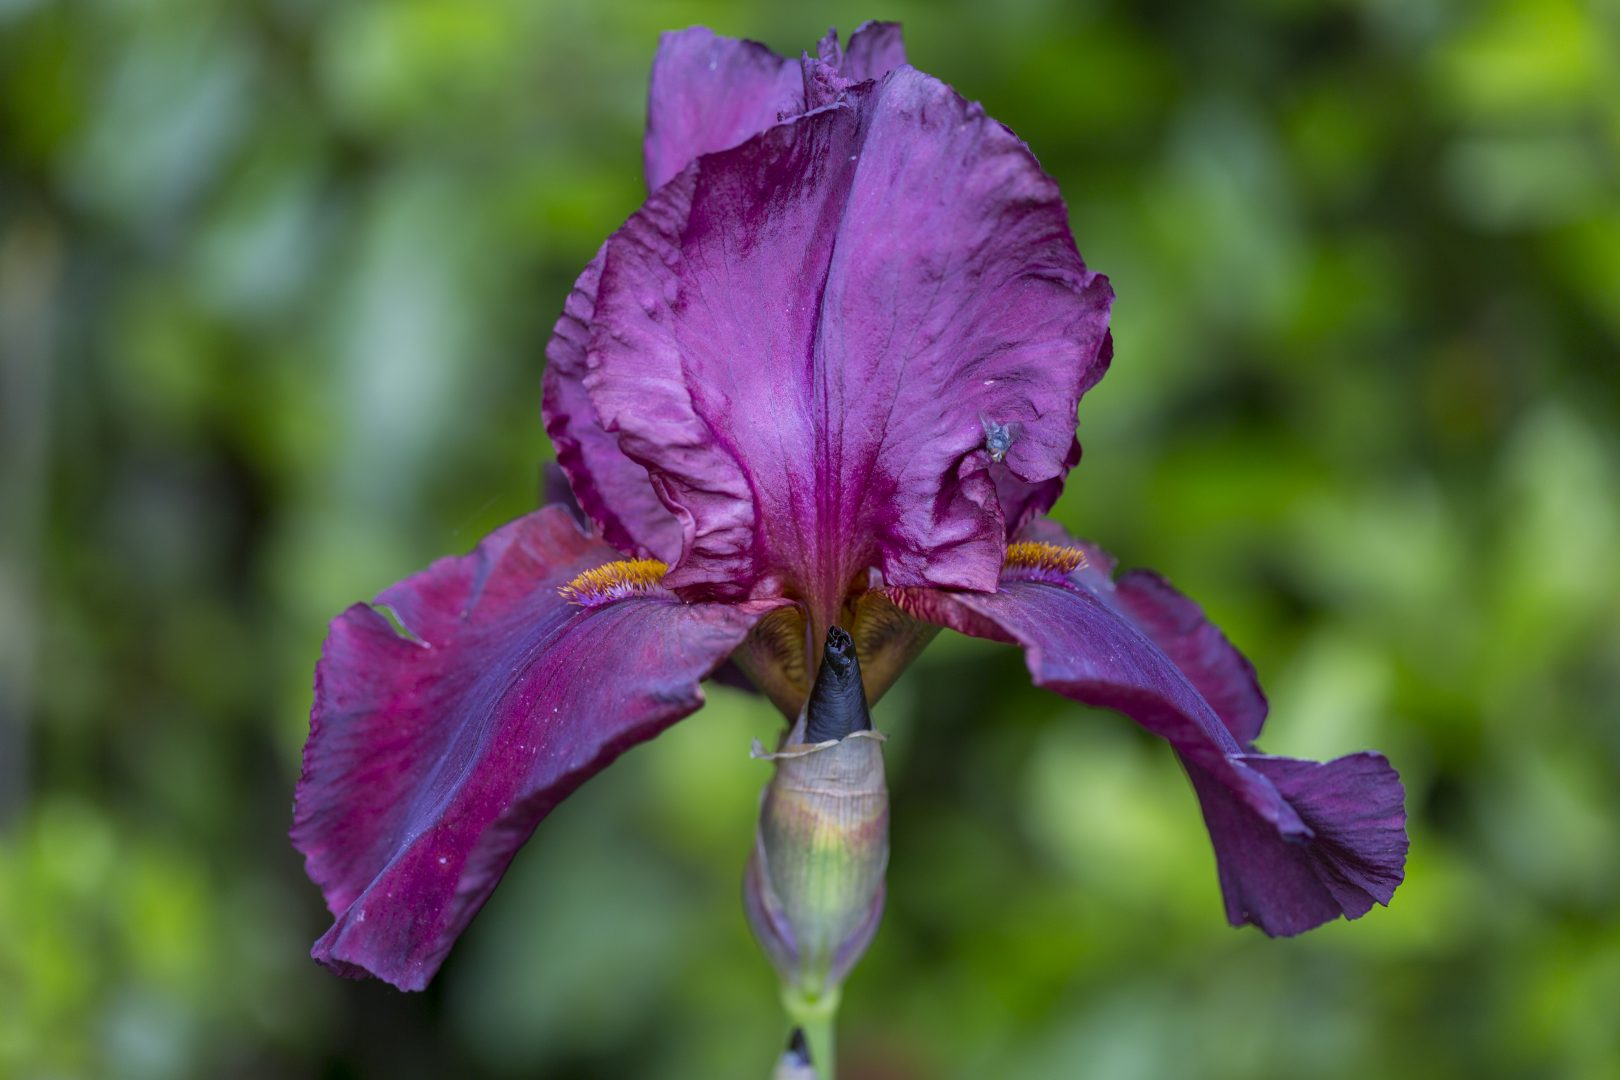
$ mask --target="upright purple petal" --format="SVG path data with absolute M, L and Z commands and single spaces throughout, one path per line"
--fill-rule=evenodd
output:
M 759 43 L 717 36 L 703 27 L 664 34 L 652 68 L 645 165 L 649 189 L 657 188 L 700 154 L 731 147 L 772 125 L 804 111 L 808 78 L 798 61 L 781 58 Z M 661 503 L 644 468 L 623 455 L 616 436 L 605 432 L 584 390 L 585 351 L 601 270 L 600 251 L 576 281 L 546 351 L 543 404 L 546 426 L 577 502 L 604 537 L 622 551 L 673 562 L 681 554 L 681 523 Z M 852 83 L 875 79 L 905 60 L 898 23 L 866 23 L 853 34 L 847 55 L 839 49 L 835 31 L 820 46 L 834 58 L 826 68 L 834 80 L 834 96 Z
M 495 531 L 468 556 L 446 559 L 383 592 L 377 603 L 392 610 L 404 633 L 374 608 L 357 604 L 333 621 L 316 674 L 316 692 L 291 836 L 336 920 L 313 948 L 314 958 L 348 976 L 372 974 L 406 990 L 423 988 L 497 883 L 514 854 L 551 808 L 627 748 L 653 736 L 702 703 L 698 682 L 722 662 L 765 608 L 681 603 L 642 574 L 624 599 L 581 605 L 565 601 L 557 590 L 580 573 L 616 557 L 614 550 L 581 532 L 565 511 L 550 507 Z
M 606 246 L 586 383 L 599 415 L 626 453 L 647 467 L 666 504 L 676 508 L 686 543 L 668 581 L 695 596 L 787 592 L 826 615 L 857 573 L 877 564 L 891 584 L 994 589 L 1006 536 L 985 443 L 987 418 L 1016 431 L 1004 464 L 1022 482 L 1036 486 L 1062 476 L 1070 457 L 1077 399 L 1100 376 L 1111 290 L 1077 255 L 1057 187 L 1015 135 L 935 79 L 903 67 L 878 82 L 853 87 L 834 105 L 769 130 L 733 150 L 706 155 L 658 191 Z
M 906 62 L 900 25 L 896 23 L 867 22 L 852 35 L 848 52 L 841 48 L 836 30 L 831 30 L 818 44 L 815 57 L 807 54 L 802 58 L 803 100 L 800 111 L 809 111 L 835 102 L 852 86 L 865 81 L 878 79 Z
M 853 82 L 862 82 L 881 78 L 890 71 L 907 63 L 901 24 L 895 22 L 869 21 L 856 28 L 843 52 L 840 66 L 843 74 Z
M 1081 460 L 1081 444 L 1075 438 L 1060 474 L 1040 481 L 1030 482 L 1021 479 L 1004 463 L 992 463 L 990 469 L 1007 535 L 1012 539 L 1036 519 L 1050 510 L 1060 496 L 1067 473 Z M 1106 362 L 1108 342 L 1105 338 L 1104 358 Z
M 649 92 L 648 123 L 644 149 L 646 179 L 650 190 L 656 190 L 702 154 L 730 148 L 773 125 L 806 110 L 806 74 L 797 58 L 783 58 L 761 43 L 718 36 L 703 26 L 663 34 L 653 66 Z M 829 73 L 840 77 L 839 87 L 875 79 L 906 62 L 899 23 L 867 22 L 852 34 L 847 51 L 839 49 L 836 31 L 818 45 L 818 58 Z
M 578 506 L 608 542 L 623 552 L 672 562 L 680 555 L 682 534 L 679 523 L 657 497 L 646 469 L 622 454 L 617 436 L 604 431 L 582 383 L 586 372 L 585 348 L 595 304 L 603 256 L 600 251 L 577 279 L 546 349 L 547 364 L 543 378 L 542 411 L 547 431 Z
M 1119 710 L 1170 742 L 1183 761 L 1199 796 L 1213 843 L 1229 918 L 1234 925 L 1252 922 L 1273 935 L 1293 935 L 1337 917 L 1357 918 L 1376 903 L 1388 903 L 1402 877 L 1406 848 L 1404 794 L 1398 776 L 1380 754 L 1355 754 L 1325 764 L 1264 756 L 1246 745 L 1263 720 L 1265 706 L 1250 667 L 1191 603 L 1153 575 L 1129 574 L 1116 585 L 1107 578 L 1112 561 L 1102 556 L 1078 568 L 1058 559 L 1010 568 L 995 593 L 951 593 L 928 590 L 894 590 L 895 601 L 912 614 L 975 636 L 1020 644 L 1035 682 L 1085 704 Z
M 792 116 L 802 110 L 803 84 L 798 61 L 783 59 L 761 43 L 719 36 L 703 26 L 663 33 L 653 65 L 648 98 L 648 120 L 644 148 L 646 182 L 650 190 L 658 189 L 700 155 L 733 146 L 777 122 L 780 115 Z

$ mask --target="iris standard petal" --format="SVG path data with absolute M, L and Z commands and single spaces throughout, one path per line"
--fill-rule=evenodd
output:
M 802 71 L 800 61 L 781 58 L 759 43 L 721 37 L 703 27 L 664 34 L 653 66 L 646 143 L 646 170 L 649 189 L 656 188 L 701 154 L 733 146 L 773 124 L 804 111 L 809 72 Z M 681 530 L 677 519 L 660 503 L 644 468 L 622 455 L 616 436 L 604 431 L 584 391 L 585 348 L 596 300 L 601 264 L 600 251 L 577 279 L 548 345 L 543 400 L 545 424 L 577 502 L 604 537 L 622 551 L 673 562 L 680 554 Z M 836 32 L 820 43 L 831 62 L 805 60 L 831 73 L 839 87 L 879 77 L 906 59 L 898 23 L 866 23 L 852 35 L 847 53 L 839 49 Z
M 1074 438 L 1061 475 L 1035 482 L 1027 482 L 1012 472 L 1004 462 L 992 462 L 990 469 L 1007 535 L 1012 539 L 1034 521 L 1051 509 L 1061 494 L 1067 472 L 1079 463 L 1081 458 L 1081 444 Z M 1105 338 L 1101 361 L 1105 368 L 1110 356 L 1111 339 Z
M 803 79 L 803 100 L 799 111 L 808 111 L 834 102 L 850 87 L 861 82 L 879 78 L 906 62 L 900 25 L 896 23 L 866 22 L 853 34 L 847 51 L 841 48 L 836 30 L 830 30 L 818 44 L 815 57 L 806 53 L 801 60 Z
M 1101 374 L 1111 289 L 1079 258 L 1056 186 L 1017 137 L 939 81 L 902 67 L 880 81 L 853 87 L 833 105 L 773 128 L 732 150 L 703 156 L 656 194 L 607 244 L 589 347 L 588 391 L 605 426 L 648 472 L 683 524 L 684 550 L 668 581 L 691 596 L 788 592 L 830 623 L 853 576 L 876 564 L 891 585 L 994 589 L 1006 536 L 985 442 L 987 420 L 1016 433 L 1000 455 L 1013 475 L 1033 486 L 1062 476 L 1070 459 L 1077 401 Z
M 704 26 L 663 33 L 653 64 L 648 95 L 648 119 L 644 145 L 645 176 L 650 190 L 658 189 L 699 155 L 733 146 L 777 122 L 780 115 L 792 115 L 802 110 L 803 82 L 797 61 L 786 60 L 761 43 L 717 35 Z
M 686 604 L 656 586 L 657 574 L 636 563 L 629 573 L 602 572 L 577 604 L 559 596 L 559 587 L 618 554 L 581 531 L 562 508 L 548 508 L 498 529 L 467 556 L 445 559 L 382 593 L 377 602 L 394 612 L 403 633 L 375 608 L 356 604 L 333 621 L 316 674 L 316 692 L 291 836 L 336 920 L 312 951 L 317 960 L 348 976 L 372 974 L 402 989 L 421 989 L 494 888 L 514 854 L 553 806 L 629 747 L 649 738 L 702 704 L 698 682 L 724 660 L 767 606 Z
M 701 26 L 663 34 L 653 65 L 648 98 L 648 122 L 644 147 L 645 171 L 649 190 L 656 190 L 701 155 L 730 147 L 806 109 L 806 81 L 816 73 L 802 71 L 800 60 L 781 57 L 760 43 L 720 36 Z M 850 84 L 873 79 L 906 62 L 899 24 L 870 22 L 862 25 L 851 37 L 847 50 L 839 50 L 835 31 L 819 50 L 828 70 Z
M 610 544 L 623 552 L 673 562 L 681 551 L 681 525 L 657 497 L 646 469 L 622 454 L 617 436 L 603 430 L 583 385 L 586 368 L 585 348 L 595 304 L 602 259 L 600 250 L 576 281 L 546 349 L 547 363 L 543 378 L 542 412 L 546 429 L 577 504 Z
M 1358 754 L 1323 763 L 1272 757 L 1252 751 L 1244 736 L 1258 731 L 1266 707 L 1247 663 L 1187 599 L 1153 576 L 1132 573 L 1115 584 L 1107 577 L 1113 561 L 1089 546 L 1039 546 L 1073 553 L 1078 562 L 1049 554 L 1044 562 L 1015 548 L 999 588 L 994 594 L 892 589 L 895 602 L 912 614 L 975 636 L 1020 644 L 1035 682 L 1082 703 L 1120 711 L 1171 742 L 1193 780 L 1210 831 L 1229 918 L 1235 926 L 1251 921 L 1272 935 L 1293 935 L 1341 915 L 1356 919 L 1376 903 L 1388 903 L 1402 877 L 1406 848 L 1404 794 L 1398 776 L 1380 754 Z
M 901 24 L 895 22 L 869 21 L 856 28 L 842 54 L 840 69 L 842 74 L 853 82 L 874 80 L 907 63 Z

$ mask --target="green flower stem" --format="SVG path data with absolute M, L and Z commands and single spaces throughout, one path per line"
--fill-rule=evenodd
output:
M 792 1024 L 803 1029 L 817 1080 L 835 1080 L 836 1069 L 835 1026 L 841 995 L 840 987 L 835 986 L 816 996 L 809 996 L 793 988 L 784 986 L 782 992 L 783 1005 Z

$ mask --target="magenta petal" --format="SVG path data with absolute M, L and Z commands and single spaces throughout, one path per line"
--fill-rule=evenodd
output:
M 1401 878 L 1407 844 L 1400 779 L 1381 756 L 1362 753 L 1323 764 L 1262 756 L 1238 741 L 1233 732 L 1257 727 L 1264 714 L 1264 698 L 1246 696 L 1242 685 L 1253 673 L 1234 666 L 1241 658 L 1189 601 L 1149 575 L 1127 575 L 1116 588 L 1106 577 L 1111 561 L 1102 556 L 1091 566 L 1061 580 L 1005 580 L 992 595 L 896 589 L 895 601 L 913 614 L 969 634 L 1022 645 L 1035 682 L 1082 703 L 1119 710 L 1172 744 L 1192 777 L 1210 830 L 1229 917 L 1234 924 L 1253 922 L 1270 934 L 1294 934 L 1338 916 L 1360 917 L 1374 901 L 1387 904 Z
M 576 281 L 546 349 L 547 363 L 543 379 L 542 413 L 557 456 L 557 462 L 567 477 L 576 503 L 607 541 L 623 552 L 674 562 L 681 550 L 681 529 L 677 520 L 658 499 L 645 468 L 623 455 L 617 437 L 603 430 L 583 384 L 586 368 L 585 346 L 596 300 L 603 254 L 599 252 Z
M 847 47 L 843 50 L 841 72 L 852 82 L 862 82 L 881 78 L 890 71 L 907 63 L 901 24 L 893 22 L 869 21 L 860 26 L 851 36 Z
M 1201 607 L 1156 573 L 1144 570 L 1131 571 L 1114 580 L 1115 559 L 1097 546 L 1071 537 L 1057 522 L 1040 518 L 1019 531 L 1020 539 L 1079 549 L 1085 553 L 1088 562 L 1074 574 L 1075 579 L 1127 618 L 1164 652 L 1220 718 L 1240 748 L 1248 749 L 1259 735 L 1269 708 L 1252 664 L 1206 616 Z
M 651 77 L 644 154 L 648 190 L 656 190 L 701 155 L 732 147 L 769 127 L 806 111 L 806 81 L 816 82 L 817 72 L 802 72 L 800 60 L 781 57 L 760 43 L 718 36 L 703 26 L 662 34 Z M 818 45 L 818 55 L 835 92 L 847 85 L 878 78 L 906 61 L 899 23 L 867 22 L 851 36 L 848 51 L 840 50 L 835 31 Z
M 853 34 L 847 51 L 840 47 L 836 31 L 830 31 L 818 44 L 816 57 L 805 55 L 802 60 L 803 80 L 803 102 L 799 111 L 809 111 L 834 102 L 850 87 L 861 82 L 878 79 L 906 62 L 900 24 L 867 21 Z
M 1065 460 L 1063 472 L 1056 476 L 1032 483 L 1022 479 L 1003 463 L 993 463 L 990 469 L 1007 535 L 1014 538 L 1036 519 L 1050 510 L 1061 494 L 1066 475 L 1081 459 L 1081 444 L 1075 439 Z
M 890 584 L 993 589 L 1001 563 L 1005 527 L 985 445 L 987 419 L 1016 430 L 1004 465 L 1027 485 L 1062 477 L 1070 458 L 1077 401 L 1101 374 L 1111 290 L 1077 254 L 1056 186 L 1016 136 L 940 82 L 902 67 L 878 82 L 854 86 L 834 105 L 778 126 L 730 151 L 705 156 L 665 186 L 608 242 L 590 345 L 588 388 L 604 424 L 630 456 L 646 465 L 667 505 L 678 507 L 687 542 L 669 582 L 701 595 L 782 589 L 820 605 L 868 565 L 879 565 Z
M 1220 776 L 1233 773 L 1232 761 L 1244 752 L 1189 680 L 1141 630 L 1090 589 L 1071 584 L 1010 579 L 994 593 L 894 590 L 896 603 L 913 614 L 970 635 L 1023 645 L 1036 683 L 1088 704 L 1117 709 L 1170 741 L 1186 756 Z M 1303 831 L 1290 811 L 1276 806 L 1263 791 L 1263 799 L 1274 818 L 1295 833 Z M 1268 787 L 1244 779 L 1239 785 L 1259 790 Z
M 613 549 L 581 532 L 564 510 L 549 507 L 495 531 L 467 556 L 444 559 L 378 597 L 406 629 L 402 635 L 375 608 L 356 604 L 333 621 L 316 674 L 316 694 L 291 836 L 336 920 L 312 951 L 316 959 L 347 976 L 374 975 L 404 990 L 422 989 L 498 882 L 511 858 L 551 808 L 627 748 L 653 736 L 702 704 L 698 682 L 725 659 L 765 607 L 682 603 L 661 590 L 590 608 L 566 603 L 556 591 L 581 571 L 616 557 Z
M 1231 924 L 1253 923 L 1275 936 L 1292 936 L 1343 915 L 1354 920 L 1367 912 L 1375 902 L 1387 905 L 1401 881 L 1407 848 L 1403 787 L 1386 758 L 1376 753 L 1359 753 L 1323 763 L 1259 755 L 1244 756 L 1243 763 L 1266 777 L 1314 834 L 1305 844 L 1278 834 L 1256 818 L 1252 810 L 1208 772 L 1190 763 L 1186 767 L 1200 801 L 1216 852 L 1218 872 Z
M 1199 605 L 1173 588 L 1164 578 L 1150 571 L 1134 570 L 1123 575 L 1114 585 L 1114 596 L 1119 607 L 1160 647 L 1208 702 L 1239 744 L 1247 748 L 1258 737 L 1269 708 L 1252 665 L 1207 618 Z
M 644 146 L 645 172 L 649 191 L 658 189 L 698 156 L 732 146 L 776 123 L 780 115 L 792 115 L 802 111 L 803 85 L 798 62 L 786 60 L 758 42 L 722 37 L 703 27 L 663 33 L 653 65 L 648 100 L 648 120 Z
M 731 147 L 785 118 L 804 111 L 806 82 L 798 61 L 782 59 L 759 43 L 720 37 L 701 27 L 664 34 L 654 63 L 650 93 L 646 159 L 649 188 L 656 188 L 702 153 Z M 623 551 L 674 562 L 681 552 L 681 524 L 660 501 L 644 468 L 623 456 L 616 436 L 604 431 L 581 383 L 586 370 L 585 348 L 596 302 L 602 256 L 600 251 L 576 281 L 547 349 L 543 409 L 547 430 L 580 508 L 608 541 Z M 905 60 L 898 23 L 866 23 L 852 36 L 847 56 L 839 50 L 835 32 L 822 45 L 834 56 L 830 70 L 839 91 L 850 83 L 876 78 Z

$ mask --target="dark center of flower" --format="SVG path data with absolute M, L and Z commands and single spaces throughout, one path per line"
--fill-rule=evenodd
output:
M 856 647 L 850 635 L 840 627 L 834 625 L 827 633 L 821 664 L 809 698 L 805 741 L 811 743 L 843 739 L 854 731 L 869 730 L 872 726 L 863 687 Z

